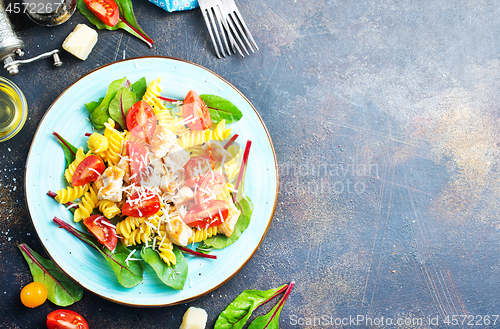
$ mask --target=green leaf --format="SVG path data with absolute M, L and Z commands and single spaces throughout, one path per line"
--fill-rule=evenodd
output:
M 107 25 L 97 18 L 92 12 L 86 5 L 83 0 L 78 0 L 77 7 L 81 14 L 88 19 L 90 23 L 91 23 L 101 30 L 103 29 L 112 30 L 122 29 L 133 35 L 141 40 L 145 42 L 151 47 L 153 42 L 151 38 L 145 34 L 136 21 L 135 16 L 133 12 L 132 4 L 130 0 L 115 0 L 120 12 L 120 18 L 117 24 L 113 26 Z
M 104 98 L 100 104 L 93 110 L 90 116 L 92 124 L 96 129 L 100 129 L 104 128 L 104 123 L 108 121 L 110 117 L 108 109 L 110 103 L 115 96 L 118 90 L 126 84 L 127 78 L 126 77 L 114 81 L 108 86 L 106 94 Z
M 279 329 L 279 317 L 285 303 L 295 283 L 292 281 L 288 287 L 284 295 L 279 302 L 274 306 L 272 310 L 265 315 L 257 317 L 250 325 L 247 329 Z
M 144 76 L 142 78 L 138 80 L 134 83 L 132 85 L 132 90 L 136 95 L 136 102 L 141 100 L 143 97 L 147 89 L 147 82 Z
M 42 257 L 25 244 L 20 244 L 18 246 L 27 262 L 33 277 L 34 281 L 42 283 L 47 288 L 47 297 L 52 303 L 63 307 L 68 306 L 80 300 L 83 295 L 83 288 L 74 282 L 61 272 L 52 261 Z
M 65 155 L 66 165 L 65 169 L 66 168 L 75 160 L 76 152 L 77 152 L 77 148 L 67 141 L 61 136 L 57 133 L 54 132 L 53 134 L 56 138 L 60 144 L 63 149 L 64 155 Z
M 135 103 L 136 97 L 135 93 L 127 88 L 122 86 L 117 92 L 115 96 L 109 104 L 108 112 L 111 118 L 116 122 L 118 122 L 123 129 L 126 129 L 126 123 L 124 120 L 131 106 Z M 123 114 L 122 111 L 122 106 L 123 108 Z
M 156 273 L 159 279 L 166 285 L 177 290 L 182 290 L 186 280 L 188 272 L 188 264 L 181 251 L 175 246 L 174 247 L 173 251 L 176 257 L 176 264 L 172 266 L 168 266 L 160 257 L 157 251 L 154 250 L 150 247 L 143 247 L 141 251 L 141 256 L 144 261 L 151 266 Z
M 119 240 L 113 253 L 108 249 L 104 247 L 99 249 L 110 265 L 115 273 L 120 284 L 126 288 L 131 288 L 137 285 L 142 282 L 143 276 L 143 268 L 140 261 L 130 260 L 128 261 L 128 265 L 125 261 L 130 254 L 130 250 L 125 247 Z
M 245 197 L 240 200 L 236 202 L 236 207 L 241 210 L 241 213 L 236 224 L 233 232 L 230 238 L 222 234 L 219 234 L 204 241 L 204 244 L 199 248 L 207 248 L 222 249 L 230 245 L 236 241 L 246 229 L 250 222 L 251 215 L 253 211 L 253 206 L 250 199 L 247 197 Z
M 214 329 L 237 329 L 242 328 L 250 317 L 254 310 L 263 304 L 281 293 L 286 289 L 287 285 L 286 284 L 277 288 L 264 291 L 258 290 L 246 290 L 236 297 L 236 299 L 228 305 L 224 311 L 219 316 L 215 324 Z
M 233 103 L 226 99 L 219 96 L 207 94 L 203 94 L 199 96 L 205 103 L 208 107 L 213 122 L 217 123 L 224 119 L 227 124 L 237 122 L 242 118 L 243 114 Z
M 92 114 L 92 113 L 102 101 L 103 101 L 104 97 L 102 97 L 97 101 L 93 101 L 84 104 L 86 108 L 89 113 L 89 115 Z

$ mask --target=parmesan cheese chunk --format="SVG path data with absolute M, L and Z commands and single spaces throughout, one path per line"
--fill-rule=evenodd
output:
M 78 58 L 82 60 L 86 60 L 88 56 L 97 42 L 98 36 L 97 32 L 93 29 L 84 24 L 78 24 L 72 32 L 68 36 L 63 43 L 62 47 L 64 49 Z
M 200 308 L 190 307 L 184 314 L 182 323 L 179 329 L 205 329 L 208 316 L 205 310 Z

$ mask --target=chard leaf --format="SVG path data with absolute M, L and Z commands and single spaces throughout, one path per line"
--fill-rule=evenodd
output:
M 138 80 L 132 84 L 132 90 L 136 95 L 136 102 L 141 100 L 145 93 L 147 89 L 147 82 L 144 76 L 142 78 Z
M 295 283 L 293 280 L 288 287 L 284 295 L 281 299 L 279 303 L 277 303 L 271 311 L 265 315 L 257 317 L 250 325 L 247 329 L 279 329 L 279 317 L 285 303 L 290 294 L 291 290 L 292 290 Z
M 93 101 L 84 104 L 86 108 L 89 113 L 89 115 L 92 114 L 92 113 L 99 104 L 103 101 L 104 97 L 102 97 L 97 101 Z
M 66 169 L 75 159 L 76 154 L 77 150 L 78 149 L 68 142 L 57 133 L 55 131 L 53 134 L 57 139 L 63 149 L 66 161 Z
M 231 237 L 227 237 L 223 234 L 219 234 L 204 241 L 204 243 L 199 247 L 201 251 L 205 248 L 222 249 L 230 245 L 236 241 L 246 229 L 248 227 L 253 209 L 253 206 L 250 199 L 247 196 L 236 202 L 236 206 L 241 212 Z
M 118 22 L 115 26 L 111 26 L 107 25 L 97 18 L 92 12 L 86 5 L 83 0 L 78 0 L 77 7 L 81 14 L 88 19 L 90 23 L 91 23 L 101 30 L 103 29 L 112 30 L 122 29 L 133 35 L 148 44 L 149 47 L 152 47 L 153 40 L 148 36 L 144 32 L 140 27 L 136 21 L 135 16 L 133 12 L 132 4 L 130 0 L 115 0 L 120 12 L 120 17 Z
M 199 96 L 205 103 L 208 107 L 213 123 L 217 123 L 223 120 L 225 120 L 227 124 L 232 123 L 239 121 L 243 117 L 242 113 L 233 103 L 226 99 L 219 96 L 207 94 L 203 94 Z
M 106 94 L 101 103 L 94 109 L 90 115 L 91 121 L 93 125 L 96 129 L 100 129 L 104 128 L 104 123 L 108 121 L 110 117 L 108 109 L 110 103 L 115 96 L 118 90 L 126 85 L 127 79 L 125 76 L 124 78 L 114 81 L 108 86 Z
M 41 256 L 25 244 L 20 244 L 18 246 L 27 262 L 33 277 L 34 281 L 42 283 L 47 288 L 47 298 L 56 305 L 64 307 L 72 304 L 80 300 L 83 295 L 83 288 L 63 274 L 52 261 Z
M 288 285 L 285 285 L 277 288 L 264 291 L 258 290 L 246 290 L 236 297 L 236 299 L 228 305 L 224 311 L 219 316 L 215 324 L 214 329 L 242 329 L 254 310 L 263 304 L 269 301 L 284 291 Z
M 124 120 L 131 106 L 135 103 L 136 97 L 135 93 L 127 88 L 123 87 L 117 91 L 115 96 L 109 104 L 109 109 L 108 109 L 110 117 L 116 122 L 118 122 L 123 129 L 126 129 L 126 124 Z M 121 112 L 123 108 L 123 113 Z
M 173 251 L 176 257 L 176 265 L 168 266 L 159 256 L 158 252 L 149 247 L 143 247 L 141 251 L 141 256 L 144 261 L 151 266 L 156 273 L 159 279 L 166 285 L 177 290 L 182 290 L 184 286 L 188 272 L 188 264 L 181 251 L 175 246 L 174 247 Z

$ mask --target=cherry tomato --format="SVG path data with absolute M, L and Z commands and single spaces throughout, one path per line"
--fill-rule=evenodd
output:
M 112 252 L 115 248 L 117 243 L 117 239 L 116 228 L 104 217 L 100 215 L 94 215 L 85 219 L 83 223 L 88 229 L 98 240 L 102 244 Z
M 27 307 L 33 308 L 42 305 L 46 301 L 47 297 L 47 289 L 42 283 L 38 282 L 32 282 L 23 288 L 20 294 L 21 302 Z
M 208 155 L 201 155 L 193 157 L 186 163 L 184 167 L 186 175 L 186 179 L 185 184 L 190 187 L 194 188 L 198 177 L 213 169 L 214 167 L 213 159 Z
M 81 186 L 96 180 L 99 176 L 105 170 L 105 166 L 102 160 L 94 155 L 92 155 L 87 157 L 80 162 L 76 168 L 71 182 L 72 186 Z
M 113 26 L 117 24 L 119 19 L 119 10 L 117 4 L 112 0 L 84 0 L 84 2 L 96 17 L 104 23 L 109 26 Z
M 161 206 L 160 201 L 158 195 L 149 190 L 145 190 L 145 192 L 140 196 L 138 192 L 129 197 L 122 208 L 122 213 L 127 216 L 138 217 L 147 217 L 153 215 L 158 212 Z
M 202 228 L 206 228 L 219 225 L 227 219 L 229 211 L 227 205 L 224 201 L 220 200 L 213 200 L 207 203 L 207 207 L 204 209 L 199 206 L 198 205 L 194 207 L 185 215 L 184 220 L 187 224 L 193 227 Z
M 141 177 L 145 176 L 146 174 L 149 163 L 149 156 L 147 151 L 145 147 L 140 144 L 136 142 L 131 141 L 127 141 L 126 144 L 127 150 L 130 160 L 131 160 L 129 164 L 132 178 L 132 181 L 139 184 L 141 180 Z
M 52 312 L 47 316 L 47 320 L 46 324 L 48 329 L 90 329 L 85 319 L 79 314 L 73 311 L 64 309 L 60 309 Z
M 198 206 L 204 209 L 208 207 L 209 201 L 214 199 L 220 193 L 224 186 L 226 182 L 224 176 L 218 171 L 207 171 L 203 176 L 199 177 L 196 184 L 198 185 L 196 192 L 195 198 Z
M 193 121 L 188 121 L 188 126 L 193 130 L 199 130 L 197 131 L 205 130 L 211 127 L 212 123 L 212 120 L 207 106 L 197 93 L 192 90 L 191 89 L 186 96 L 183 103 L 183 114 L 185 118 L 189 118 L 187 117 L 192 116 L 196 119 Z
M 156 129 L 156 118 L 154 112 L 152 108 L 146 101 L 140 100 L 131 107 L 128 111 L 126 120 L 128 130 L 136 137 L 144 139 L 149 143 L 149 139 L 153 136 L 154 132 Z

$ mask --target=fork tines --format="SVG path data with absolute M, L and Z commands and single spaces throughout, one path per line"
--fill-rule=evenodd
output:
M 228 56 L 232 55 L 231 54 L 231 50 L 229 47 L 225 31 L 229 30 L 226 19 L 223 14 L 221 2 L 220 0 L 198 0 L 200 8 L 211 38 L 212 42 L 218 58 L 221 58 L 221 52 L 223 57 L 225 57 L 227 52 Z M 223 45 L 221 41 L 221 35 L 227 50 L 225 52 Z M 230 35 L 230 43 L 234 42 L 233 41 Z
M 248 56 L 249 54 L 246 45 L 245 47 L 245 42 L 252 52 L 254 54 L 254 47 L 258 51 L 259 49 L 248 28 L 243 18 L 234 1 L 235 0 L 221 0 L 223 8 L 223 12 L 225 13 L 230 30 L 231 31 L 227 30 L 229 35 L 230 41 L 234 52 L 234 46 L 244 58 L 244 55 L 240 48 L 233 38 L 233 34 L 238 41 L 241 45 L 245 51 Z M 239 35 L 241 35 L 245 41 L 244 43 Z

